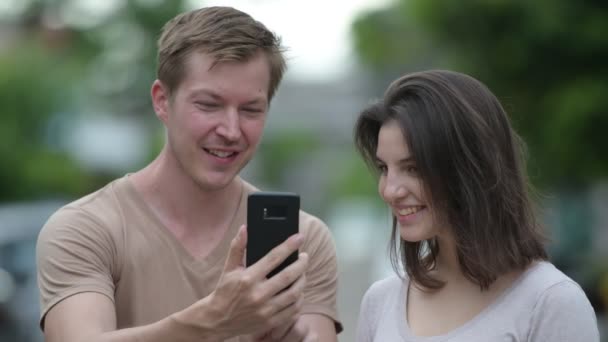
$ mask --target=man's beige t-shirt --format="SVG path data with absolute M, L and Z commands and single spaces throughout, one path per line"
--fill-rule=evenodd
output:
M 107 296 L 115 305 L 118 329 L 144 325 L 155 322 L 187 307 L 210 294 L 215 288 L 221 274 L 231 241 L 240 227 L 246 220 L 246 196 L 256 188 L 243 181 L 245 188 L 231 226 L 217 247 L 203 259 L 195 259 L 162 224 L 133 186 L 130 179 L 126 176 L 114 181 L 98 191 L 67 205 L 51 216 L 39 235 L 37 249 L 38 278 L 41 304 L 41 326 L 44 327 L 44 318 L 49 309 L 67 297 L 84 292 L 95 292 Z M 301 249 L 310 255 L 303 313 L 312 313 L 325 315 L 333 320 L 341 330 L 336 310 L 337 266 L 334 244 L 327 226 L 318 218 L 301 211 L 299 226 L 306 239 Z M 229 341 L 244 341 L 249 340 L 241 337 Z

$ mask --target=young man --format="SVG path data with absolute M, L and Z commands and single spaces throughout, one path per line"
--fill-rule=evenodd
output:
M 247 240 L 245 224 L 247 194 L 256 189 L 237 175 L 253 155 L 261 139 L 270 101 L 282 77 L 285 63 L 278 39 L 261 24 L 246 14 L 232 8 L 210 7 L 181 14 L 166 24 L 159 41 L 157 80 L 152 84 L 151 95 L 155 112 L 166 128 L 167 140 L 158 157 L 144 169 L 119 179 L 101 189 L 62 208 L 49 219 L 39 236 L 37 255 L 42 314 L 41 324 L 48 342 L 105 341 L 335 341 L 340 328 L 336 310 L 337 266 L 333 242 L 325 223 L 301 211 L 300 232 L 276 248 L 256 264 L 246 268 L 243 261 Z M 298 248 L 301 253 L 297 261 L 273 278 L 267 280 L 265 275 Z

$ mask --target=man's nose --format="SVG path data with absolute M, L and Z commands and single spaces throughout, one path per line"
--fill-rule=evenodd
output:
M 241 134 L 238 110 L 229 108 L 226 112 L 219 126 L 218 125 L 217 133 L 224 138 L 229 141 L 236 141 L 240 138 Z

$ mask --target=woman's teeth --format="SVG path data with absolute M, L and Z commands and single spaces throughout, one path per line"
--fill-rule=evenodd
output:
M 405 209 L 400 209 L 398 212 L 400 216 L 405 216 L 410 215 L 419 211 L 423 209 L 425 207 L 421 206 L 412 206 L 414 207 L 403 208 Z

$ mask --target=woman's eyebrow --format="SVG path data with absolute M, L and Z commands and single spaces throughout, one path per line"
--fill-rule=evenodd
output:
M 404 164 L 408 163 L 415 162 L 414 158 L 410 155 L 411 156 L 408 156 L 399 160 L 398 163 L 400 164 Z M 379 156 L 375 156 L 375 162 L 378 163 L 385 163 Z

